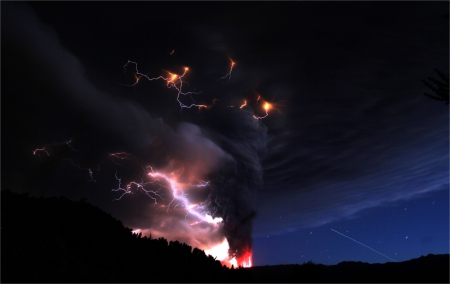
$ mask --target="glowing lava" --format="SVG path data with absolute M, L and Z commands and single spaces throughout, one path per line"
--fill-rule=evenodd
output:
M 244 254 L 244 255 L 240 257 L 237 261 L 239 267 L 241 266 L 245 268 L 248 267 L 252 267 L 252 254 L 250 250 Z
M 246 268 L 248 267 L 252 267 L 252 255 L 250 249 L 241 257 L 237 260 L 234 256 L 230 258 L 228 253 L 229 249 L 229 243 L 225 237 L 221 244 L 219 244 L 208 249 L 204 250 L 207 255 L 210 255 L 221 261 L 222 264 L 230 268 L 233 266 L 235 268 L 242 267 Z

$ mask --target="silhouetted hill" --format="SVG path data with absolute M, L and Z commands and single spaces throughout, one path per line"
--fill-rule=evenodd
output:
M 330 266 L 309 262 L 302 265 L 283 265 L 233 269 L 229 269 L 201 250 L 176 241 L 168 242 L 165 238 L 153 239 L 134 234 L 131 229 L 124 227 L 120 221 L 84 200 L 72 201 L 64 197 L 42 198 L 30 197 L 26 194 L 16 194 L 7 190 L 1 192 L 1 208 L 2 212 L 1 225 L 1 282 L 237 282 L 313 282 L 348 282 L 400 282 L 405 283 L 420 282 L 449 283 L 449 255 L 430 255 L 403 262 L 391 262 L 383 264 L 371 264 L 359 262 L 344 262 Z
M 230 275 L 234 277 L 238 270 L 231 271 L 213 258 L 205 255 L 204 251 L 176 241 L 169 242 L 164 238 L 153 239 L 134 234 L 119 221 L 84 200 L 75 202 L 63 197 L 43 198 L 30 197 L 26 194 L 16 194 L 9 191 L 1 191 L 2 212 L 1 227 L 2 267 L 1 282 L 221 282 L 229 280 Z
M 429 255 L 403 262 L 390 262 L 382 264 L 373 264 L 358 262 L 342 262 L 336 265 L 327 266 L 322 264 L 316 264 L 312 262 L 305 263 L 301 265 L 284 265 L 257 267 L 253 267 L 248 269 L 251 273 L 251 278 L 253 282 L 263 282 L 270 283 L 274 282 L 339 283 L 449 283 L 449 254 L 434 255 L 430 254 Z

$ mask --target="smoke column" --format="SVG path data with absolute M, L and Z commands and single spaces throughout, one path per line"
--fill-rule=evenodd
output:
M 209 129 L 221 129 L 211 135 L 213 140 L 227 153 L 233 157 L 233 161 L 224 163 L 221 168 L 211 175 L 211 191 L 206 202 L 208 208 L 213 214 L 222 217 L 224 221 L 224 234 L 230 244 L 229 255 L 236 257 L 238 264 L 247 261 L 251 254 L 252 242 L 251 244 L 252 220 L 255 214 L 255 194 L 262 185 L 263 181 L 262 176 L 263 172 L 260 161 L 261 157 L 265 152 L 267 129 L 263 124 L 253 118 L 252 113 L 235 108 L 224 108 L 218 105 L 217 109 L 213 109 L 206 117 L 210 124 Z

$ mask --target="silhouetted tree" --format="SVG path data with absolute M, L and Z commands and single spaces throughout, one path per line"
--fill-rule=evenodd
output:
M 436 79 L 432 77 L 428 77 L 427 80 L 422 80 L 422 82 L 435 94 L 424 93 L 425 96 L 432 99 L 439 101 L 442 101 L 448 105 L 449 103 L 450 96 L 449 89 L 449 75 L 446 75 L 442 72 L 437 69 L 435 69 L 435 70 L 438 75 L 438 79 Z
M 424 93 L 425 96 L 434 100 L 441 101 L 442 101 L 448 105 L 449 105 L 450 94 L 449 91 L 449 74 L 445 75 L 444 73 L 437 69 L 435 69 L 436 72 L 438 76 L 438 78 L 429 77 L 425 80 L 422 80 L 426 87 L 430 89 L 433 93 L 434 94 Z M 449 14 L 447 14 L 443 16 L 443 17 L 448 20 L 449 18 Z
M 2 236 L 1 240 L 2 254 L 2 282 L 147 282 L 220 282 L 227 281 L 236 282 L 228 275 L 230 269 L 222 267 L 220 261 L 206 255 L 204 251 L 176 241 L 168 241 L 163 238 L 154 239 L 142 237 L 142 233 L 135 234 L 118 220 L 89 203 L 86 199 L 74 202 L 64 197 L 40 198 L 30 197 L 26 194 L 18 194 L 3 190 L 1 194 L 2 216 Z

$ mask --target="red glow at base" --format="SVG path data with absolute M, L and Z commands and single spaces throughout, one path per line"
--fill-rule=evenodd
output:
M 226 237 L 221 243 L 212 247 L 208 248 L 204 250 L 206 254 L 214 257 L 218 260 L 224 265 L 230 268 L 235 267 L 233 268 L 243 267 L 245 268 L 252 267 L 252 252 L 249 250 L 242 256 L 238 259 L 234 256 L 230 258 L 228 254 L 229 249 L 229 245 Z
M 251 251 L 247 251 L 243 256 L 239 258 L 237 262 L 238 266 L 238 267 L 242 267 L 246 268 L 248 267 L 252 267 L 252 253 Z

